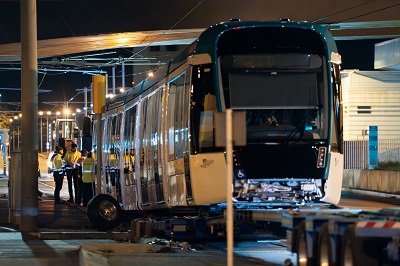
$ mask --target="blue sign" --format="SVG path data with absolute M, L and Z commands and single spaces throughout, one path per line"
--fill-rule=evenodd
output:
M 374 167 L 378 165 L 378 127 L 376 126 L 369 126 L 369 169 L 374 169 Z

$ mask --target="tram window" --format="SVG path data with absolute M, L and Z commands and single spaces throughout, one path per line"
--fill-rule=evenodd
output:
M 182 158 L 184 154 L 188 152 L 187 135 L 188 121 L 188 112 L 189 76 L 185 73 L 173 81 L 169 85 L 168 110 L 168 136 L 169 158 L 171 160 Z
M 140 155 L 139 160 L 140 166 L 143 166 L 144 164 L 144 152 L 143 147 L 147 146 L 146 145 L 145 130 L 147 126 L 147 115 L 148 107 L 147 109 L 148 103 L 148 98 L 146 98 L 142 100 L 141 111 L 141 122 L 139 132 L 139 138 L 141 142 L 140 147 L 139 153 L 138 154 Z M 143 176 L 143 174 L 140 175 Z
M 107 158 L 111 153 L 115 154 L 119 154 L 120 148 L 120 129 L 122 113 L 108 118 L 105 125 L 107 138 L 104 144 L 105 152 L 107 153 L 104 158 Z
M 134 140 L 136 116 L 136 106 L 134 106 L 126 111 L 125 115 L 124 132 L 124 150 L 128 149 L 129 151 L 135 147 L 134 144 Z
M 144 165 L 143 169 L 148 169 L 143 171 L 143 176 L 147 182 L 153 182 L 158 174 L 158 160 L 159 128 L 159 113 L 161 100 L 160 95 L 160 91 L 159 91 L 147 98 L 146 119 L 145 126 L 143 134 L 143 143 Z M 145 186 L 147 184 L 141 184 Z
M 118 154 L 120 150 L 120 130 L 122 115 L 122 113 L 117 114 L 119 115 L 114 116 L 114 125 L 112 135 L 113 133 L 113 139 L 112 137 L 113 143 L 114 148 L 115 146 L 115 153 L 117 153 Z
M 218 106 L 216 99 L 214 86 L 212 76 L 211 65 L 205 65 L 203 66 L 196 66 L 193 68 L 191 101 L 191 115 L 190 119 L 191 125 L 191 135 L 193 139 L 192 143 L 192 152 L 196 153 L 197 152 L 204 151 L 204 148 L 213 148 L 213 113 L 217 110 Z
M 302 109 L 313 108 L 318 104 L 317 79 L 315 73 L 304 73 L 300 74 L 294 73 L 277 74 L 261 73 L 245 73 L 241 74 L 233 73 L 229 73 L 229 80 L 230 102 L 232 108 L 293 108 Z

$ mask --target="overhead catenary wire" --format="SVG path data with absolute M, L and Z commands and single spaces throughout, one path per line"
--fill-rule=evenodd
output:
M 337 22 L 338 23 L 350 20 L 364 16 L 379 12 L 384 10 L 392 8 L 396 6 L 399 6 L 400 4 L 400 3 L 399 3 L 386 7 L 379 9 L 369 12 L 356 16 L 345 19 Z
M 66 21 L 64 17 L 56 6 L 54 6 L 55 9 L 57 13 L 61 18 L 64 23 L 74 38 L 76 36 L 72 30 L 72 29 L 69 25 L 67 21 Z
M 311 23 L 315 23 L 329 18 L 336 15 L 343 13 L 348 11 L 359 7 L 374 1 L 376 0 L 370 0 L 365 2 L 342 10 L 328 15 L 315 20 L 311 21 Z
M 361 6 L 368 4 L 375 1 L 376 0 L 370 0 L 363 3 L 347 8 L 337 12 L 331 14 L 312 21 L 310 22 L 314 23 L 319 22 L 321 21 L 346 12 L 360 7 Z M 351 17 L 338 21 L 337 21 L 334 23 L 339 23 L 351 20 L 357 18 L 361 17 L 375 13 L 398 6 L 400 5 L 400 3 L 399 3 L 389 6 L 368 12 L 355 16 Z
M 151 44 L 155 42 L 159 39 L 164 35 L 176 27 L 176 25 L 177 25 L 190 14 L 202 4 L 205 0 L 202 0 L 188 12 L 180 19 L 173 25 L 167 30 L 165 31 L 156 38 L 142 49 L 138 52 L 136 53 L 139 54 L 149 47 L 151 46 Z M 134 56 L 129 57 L 130 58 Z
M 37 88 L 39 89 L 41 86 L 45 78 L 47 73 L 44 73 L 39 85 L 38 86 Z

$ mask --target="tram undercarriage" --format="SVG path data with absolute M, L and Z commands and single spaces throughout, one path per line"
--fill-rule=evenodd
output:
M 317 202 L 324 196 L 321 190 L 322 186 L 322 182 L 318 179 L 279 179 L 257 180 L 250 179 L 246 180 L 237 180 L 235 183 L 235 191 L 234 202 L 270 203 L 272 202 L 279 203 L 302 204 L 312 202 Z

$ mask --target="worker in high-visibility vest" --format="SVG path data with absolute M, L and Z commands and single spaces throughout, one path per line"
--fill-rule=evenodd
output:
M 53 171 L 53 175 L 55 183 L 55 188 L 54 192 L 55 204 L 59 204 L 63 203 L 61 200 L 60 196 L 60 192 L 62 188 L 63 184 L 64 174 L 64 162 L 62 158 L 63 152 L 63 148 L 60 146 L 56 146 L 56 149 L 53 156 L 52 155 Z
M 88 202 L 94 197 L 95 185 L 95 161 L 92 157 L 92 153 L 88 152 L 86 159 L 84 159 L 81 166 L 82 167 L 82 171 L 83 193 L 83 207 L 87 207 Z
M 107 155 L 106 153 L 106 158 L 108 169 L 108 170 L 110 177 L 111 185 L 114 186 L 115 186 L 115 181 L 116 173 L 119 167 L 119 159 L 118 152 L 116 152 L 114 148 L 111 148 L 109 153 Z M 108 181 L 107 182 L 108 184 Z
M 124 174 L 127 174 L 133 171 L 132 170 L 131 156 L 128 149 L 126 149 L 123 158 L 124 170 Z
M 70 197 L 68 201 L 68 202 L 73 203 L 74 201 L 74 196 L 77 197 L 78 195 L 78 181 L 79 171 L 78 169 L 79 167 L 77 163 L 78 159 L 81 157 L 81 153 L 77 150 L 77 145 L 74 143 L 71 144 L 71 149 L 66 151 L 64 158 L 66 166 L 66 172 L 68 184 L 68 189 Z M 79 204 L 79 199 L 75 198 L 77 204 Z
M 119 177 L 120 173 L 119 166 L 120 161 L 119 160 L 119 151 L 116 149 L 112 148 L 110 149 L 110 153 L 108 156 L 109 175 L 110 177 L 111 185 L 110 190 L 111 188 L 111 194 L 114 198 L 118 200 L 120 195 L 119 190 L 120 185 L 119 184 Z
M 133 147 L 130 152 L 131 168 L 134 173 L 135 170 L 135 150 Z

